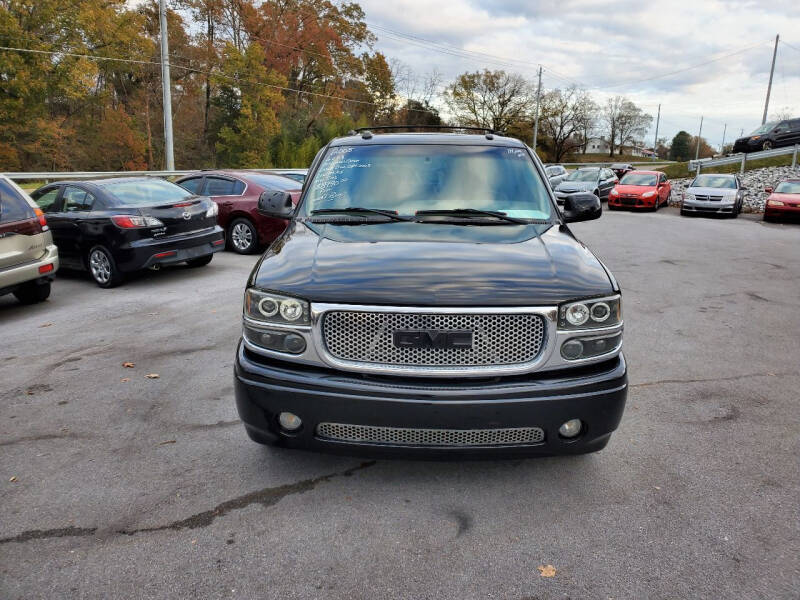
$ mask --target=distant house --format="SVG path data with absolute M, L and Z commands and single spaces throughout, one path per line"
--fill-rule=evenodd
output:
M 586 148 L 585 153 L 594 154 L 608 154 L 610 151 L 610 146 L 604 137 L 591 137 L 586 143 Z M 579 135 L 575 135 L 575 141 L 576 145 L 583 146 L 583 138 Z

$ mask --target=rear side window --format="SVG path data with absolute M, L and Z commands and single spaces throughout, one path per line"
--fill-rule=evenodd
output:
M 196 177 L 181 181 L 178 185 L 179 185 L 190 192 L 194 194 L 200 194 L 203 182 L 203 177 Z
M 35 217 L 34 211 L 23 196 L 19 194 L 15 188 L 11 186 L 8 181 L 0 180 L 0 223 L 7 223 L 29 219 Z
M 33 195 L 34 200 L 44 213 L 49 213 L 57 210 L 57 206 L 56 202 L 59 190 L 58 186 L 53 188 L 49 189 L 42 192 L 38 192 Z
M 92 210 L 94 199 L 93 195 L 82 189 L 72 186 L 66 186 L 63 195 L 63 207 L 64 212 L 84 212 Z
M 216 177 L 207 177 L 206 180 L 205 195 L 212 196 L 225 196 L 241 194 L 244 189 L 244 185 L 242 182 L 235 180 Z
M 190 193 L 179 185 L 160 179 L 153 178 L 122 181 L 106 184 L 102 184 L 103 189 L 115 198 L 118 206 L 153 206 L 170 204 L 182 201 L 189 197 Z
M 789 125 L 792 131 L 800 132 L 800 119 L 796 119 L 789 121 Z

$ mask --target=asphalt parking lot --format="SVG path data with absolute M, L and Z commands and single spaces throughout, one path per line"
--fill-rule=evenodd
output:
M 800 587 L 800 341 L 800 225 L 764 224 L 745 214 L 737 220 L 679 218 L 674 208 L 654 214 L 605 213 L 602 219 L 572 228 L 607 264 L 622 284 L 631 385 L 625 417 L 607 448 L 597 455 L 508 461 L 444 462 L 376 461 L 263 448 L 249 441 L 237 419 L 232 392 L 232 364 L 240 327 L 241 294 L 256 258 L 222 253 L 203 269 L 173 268 L 147 273 L 114 290 L 101 290 L 82 275 L 59 275 L 48 303 L 22 308 L 11 295 L 0 298 L 0 598 L 114 597 L 427 598 L 797 598 Z M 538 566 L 554 566 L 554 577 L 542 577 Z

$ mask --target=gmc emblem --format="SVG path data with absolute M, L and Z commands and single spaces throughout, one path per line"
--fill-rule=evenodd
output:
M 393 343 L 395 347 L 402 348 L 426 348 L 449 349 L 467 349 L 472 348 L 473 342 L 473 331 L 469 330 L 395 330 L 393 333 Z

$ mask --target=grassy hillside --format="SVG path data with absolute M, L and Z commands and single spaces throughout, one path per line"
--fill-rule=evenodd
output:
M 790 166 L 792 161 L 792 155 L 786 155 L 782 156 L 755 160 L 747 160 L 745 167 L 746 171 L 759 168 L 785 166 Z M 683 162 L 655 168 L 657 170 L 662 171 L 667 174 L 668 178 L 673 179 L 693 176 L 696 172 L 688 170 L 688 162 Z M 740 163 L 710 167 L 702 170 L 701 173 L 738 173 L 740 169 Z

